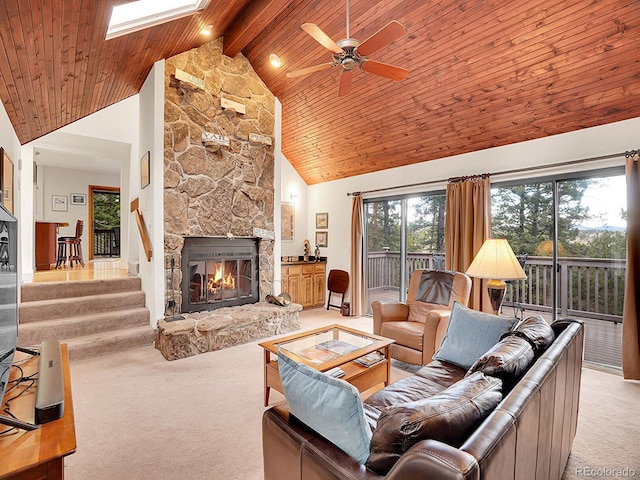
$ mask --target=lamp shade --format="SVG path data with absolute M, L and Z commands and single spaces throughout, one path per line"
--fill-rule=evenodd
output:
M 485 279 L 516 280 L 526 279 L 527 277 L 506 239 L 498 239 L 488 238 L 484 243 L 467 270 L 466 274 L 473 277 Z

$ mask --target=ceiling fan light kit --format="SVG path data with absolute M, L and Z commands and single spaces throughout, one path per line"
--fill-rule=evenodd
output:
M 312 37 L 326 49 L 332 52 L 333 61 L 331 62 L 295 70 L 285 75 L 290 78 L 296 77 L 331 68 L 338 66 L 342 67 L 338 91 L 338 96 L 346 96 L 351 90 L 351 86 L 354 70 L 359 70 L 387 78 L 398 82 L 404 80 L 408 74 L 408 70 L 403 68 L 371 60 L 367 57 L 407 34 L 404 26 L 395 20 L 390 22 L 363 42 L 350 37 L 349 24 L 349 0 L 346 0 L 346 30 L 347 38 L 335 42 L 314 23 L 304 23 L 301 28 Z

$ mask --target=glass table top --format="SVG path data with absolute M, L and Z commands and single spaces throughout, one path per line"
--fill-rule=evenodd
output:
M 325 363 L 350 354 L 359 350 L 369 347 L 374 344 L 379 343 L 379 339 L 370 336 L 365 333 L 357 333 L 343 329 L 339 327 L 329 327 L 323 330 L 313 331 L 300 337 L 276 343 L 278 347 L 288 352 L 292 353 L 301 357 L 313 365 L 319 366 Z

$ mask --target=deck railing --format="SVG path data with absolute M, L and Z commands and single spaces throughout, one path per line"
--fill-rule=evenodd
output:
M 93 246 L 94 256 L 102 256 L 117 257 L 120 255 L 119 238 L 119 232 L 115 229 L 94 229 Z
M 559 289 L 558 304 L 559 316 L 575 316 L 617 322 L 622 322 L 622 317 L 626 263 L 625 259 L 563 258 L 558 260 L 558 285 Z M 524 268 L 527 280 L 509 282 L 504 304 L 508 306 L 520 306 L 527 310 L 537 310 L 543 312 L 552 312 L 552 258 L 533 256 L 527 258 Z M 400 287 L 400 253 L 391 251 L 369 252 L 368 261 L 368 289 L 395 289 Z M 409 277 L 414 270 L 434 268 L 434 259 L 431 253 L 412 253 L 407 256 Z

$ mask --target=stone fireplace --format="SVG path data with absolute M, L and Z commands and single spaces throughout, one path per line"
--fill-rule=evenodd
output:
M 259 300 L 258 245 L 256 238 L 186 237 L 182 253 L 182 314 L 225 307 L 255 303 Z
M 264 302 L 266 295 L 273 292 L 274 260 L 274 239 L 255 237 L 255 232 L 274 231 L 274 151 L 275 99 L 241 53 L 230 59 L 222 54 L 222 42 L 219 38 L 200 47 L 167 59 L 165 63 L 164 205 L 167 318 L 158 320 L 155 345 L 167 360 L 173 360 L 299 329 L 298 304 L 281 307 Z M 177 69 L 195 77 L 195 84 L 176 80 Z M 221 100 L 236 105 L 236 109 L 224 109 Z M 175 318 L 173 313 L 181 313 L 184 319 Z M 213 251 L 209 250 L 211 241 L 216 244 Z
M 275 99 L 241 53 L 230 59 L 222 54 L 222 40 L 218 39 L 168 59 L 165 63 L 165 136 L 164 149 L 165 265 L 175 265 L 175 269 L 166 271 L 167 298 L 178 313 L 187 314 L 219 306 L 238 305 L 248 299 L 254 303 L 273 291 L 273 239 L 255 238 L 254 229 L 273 231 L 274 189 L 274 149 Z M 210 275 L 210 264 L 195 266 L 183 255 L 193 237 L 216 239 L 228 247 L 228 237 L 241 241 L 250 238 L 256 250 L 251 265 L 253 281 L 249 292 L 242 272 L 232 273 L 243 292 L 239 294 L 225 285 L 210 294 L 203 278 Z M 199 86 L 179 81 L 174 77 L 178 69 L 204 82 Z M 222 264 L 226 271 L 247 268 L 248 263 L 239 262 L 234 258 Z M 220 143 L 203 141 L 203 134 L 215 134 L 228 140 Z M 222 98 L 244 107 L 239 111 L 222 108 Z

